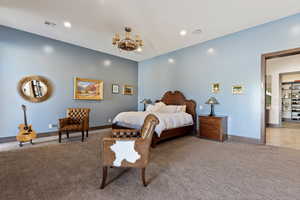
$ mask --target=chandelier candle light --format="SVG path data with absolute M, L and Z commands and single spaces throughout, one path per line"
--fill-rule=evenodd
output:
M 133 30 L 129 27 L 125 27 L 125 38 L 123 39 L 120 38 L 120 34 L 118 33 L 116 33 L 112 40 L 112 44 L 117 46 L 120 50 L 131 51 L 137 50 L 139 48 L 143 47 L 143 39 L 142 41 L 139 35 L 136 35 L 134 40 L 133 38 L 132 40 L 131 36 L 131 32 Z

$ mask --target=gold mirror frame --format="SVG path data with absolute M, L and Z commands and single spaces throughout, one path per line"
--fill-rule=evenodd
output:
M 52 93 L 52 87 L 50 81 L 45 78 L 41 76 L 37 76 L 35 75 L 33 76 L 28 76 L 21 79 L 18 84 L 18 91 L 21 97 L 28 101 L 35 103 L 46 101 L 48 99 L 49 99 Z M 46 94 L 41 97 L 37 98 L 25 95 L 22 89 L 24 84 L 27 84 L 25 83 L 29 82 L 35 80 L 36 80 L 41 82 L 45 84 L 47 88 L 47 90 Z

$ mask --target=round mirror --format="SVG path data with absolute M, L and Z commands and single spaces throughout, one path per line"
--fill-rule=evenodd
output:
M 31 76 L 23 78 L 19 83 L 18 88 L 18 89 L 21 96 L 25 99 L 31 102 L 41 102 L 46 100 L 50 97 L 52 89 L 50 84 L 48 80 L 46 78 L 39 76 Z

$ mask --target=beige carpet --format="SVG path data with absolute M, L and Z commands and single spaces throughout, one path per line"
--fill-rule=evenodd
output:
M 67 200 L 122 200 L 147 199 L 164 200 L 169 199 L 200 200 L 240 199 L 293 200 L 300 199 L 300 151 L 266 146 L 252 145 L 233 143 L 220 143 L 204 140 L 189 136 L 176 139 L 159 145 L 152 152 L 152 161 L 147 170 L 147 178 L 150 182 L 148 187 L 144 188 L 141 183 L 139 170 L 133 169 L 110 169 L 108 184 L 104 190 L 99 190 L 101 176 L 100 147 L 101 133 L 91 135 L 86 142 L 82 143 L 76 138 L 64 144 L 51 144 L 47 146 L 0 153 L 0 200 Z

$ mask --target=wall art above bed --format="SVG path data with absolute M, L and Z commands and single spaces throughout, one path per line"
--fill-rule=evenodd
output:
M 97 80 L 74 77 L 74 99 L 79 100 L 103 100 L 103 81 L 101 80 Z

